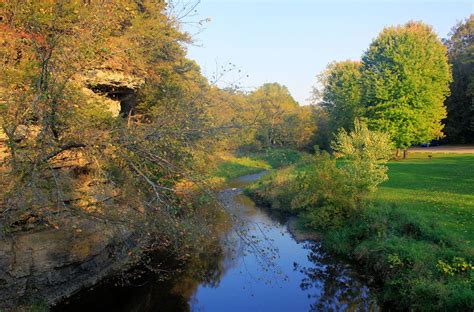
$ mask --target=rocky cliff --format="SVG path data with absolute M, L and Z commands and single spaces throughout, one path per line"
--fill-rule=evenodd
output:
M 92 174 L 93 164 L 81 148 L 60 152 L 49 160 L 52 173 L 61 181 L 67 181 L 72 190 L 62 198 L 62 208 L 53 207 L 36 211 L 19 212 L 9 219 L 4 217 L 8 212 L 6 206 L 0 202 L 0 226 L 4 229 L 0 233 L 0 310 L 38 302 L 51 304 L 83 288 L 94 284 L 104 277 L 118 271 L 130 262 L 129 254 L 138 244 L 138 236 L 126 226 L 109 218 L 102 218 L 101 209 L 108 207 L 118 211 L 125 208 L 113 200 L 120 191 L 109 180 L 99 179 Z M 117 119 L 127 114 L 136 102 L 136 93 L 144 82 L 141 78 L 110 70 L 96 70 L 88 72 L 77 79 L 83 86 L 83 92 L 93 101 L 103 103 Z M 8 176 L 9 139 L 0 127 L 0 175 Z M 22 140 L 33 140 L 38 133 L 35 126 L 19 125 L 16 130 L 13 139 L 21 147 Z M 8 183 L 9 179 L 0 179 L 4 183 Z M 67 209 L 73 205 L 75 209 Z
M 43 302 L 51 304 L 62 298 L 70 295 L 81 288 L 92 285 L 104 277 L 120 269 L 128 260 L 129 245 L 133 246 L 134 238 L 130 232 L 102 222 L 75 218 L 60 228 L 23 231 L 8 236 L 0 242 L 0 307 L 7 308 L 37 302 Z M 120 237 L 120 243 L 116 242 Z

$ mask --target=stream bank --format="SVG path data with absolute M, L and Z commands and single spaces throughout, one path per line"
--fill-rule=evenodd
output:
M 234 220 L 232 229 L 226 229 L 221 232 L 220 252 L 204 252 L 182 268 L 181 272 L 164 281 L 151 273 L 141 281 L 130 285 L 115 285 L 112 281 L 81 292 L 56 307 L 54 311 L 102 311 L 107 308 L 116 311 L 153 311 L 157 309 L 165 311 L 256 311 L 363 310 L 378 309 L 375 298 L 363 280 L 352 268 L 349 264 L 333 257 L 323 250 L 320 242 L 307 240 L 297 241 L 286 225 L 270 215 L 265 209 L 259 207 L 248 197 L 243 194 L 242 188 L 263 174 L 243 176 L 229 183 L 229 187 L 219 193 L 219 199 Z

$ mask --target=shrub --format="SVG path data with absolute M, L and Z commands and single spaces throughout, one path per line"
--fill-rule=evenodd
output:
M 312 169 L 304 172 L 298 176 L 299 190 L 292 203 L 293 208 L 303 210 L 310 225 L 319 228 L 324 228 L 341 225 L 343 221 L 362 209 L 364 200 L 369 193 L 375 191 L 378 185 L 387 179 L 387 168 L 386 163 L 389 159 L 391 154 L 391 143 L 387 135 L 369 130 L 365 124 L 356 119 L 354 131 L 348 134 L 345 130 L 340 130 L 332 145 L 334 151 L 337 158 L 343 158 L 338 162 L 326 152 L 315 156 L 312 165 Z

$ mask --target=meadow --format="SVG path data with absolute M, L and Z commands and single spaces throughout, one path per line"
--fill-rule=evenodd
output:
M 396 205 L 400 211 L 407 212 L 420 219 L 435 221 L 439 226 L 469 244 L 474 245 L 474 155 L 468 154 L 438 154 L 412 153 L 407 160 L 389 162 L 389 180 L 381 186 L 378 192 L 373 195 L 373 200 L 382 205 Z

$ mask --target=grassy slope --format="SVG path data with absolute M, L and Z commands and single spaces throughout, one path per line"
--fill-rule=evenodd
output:
M 226 181 L 241 176 L 260 172 L 264 170 L 268 170 L 272 167 L 266 162 L 261 160 L 248 158 L 249 157 L 242 157 L 238 158 L 233 156 L 222 156 L 220 162 L 217 167 L 212 174 L 215 177 L 220 178 Z

